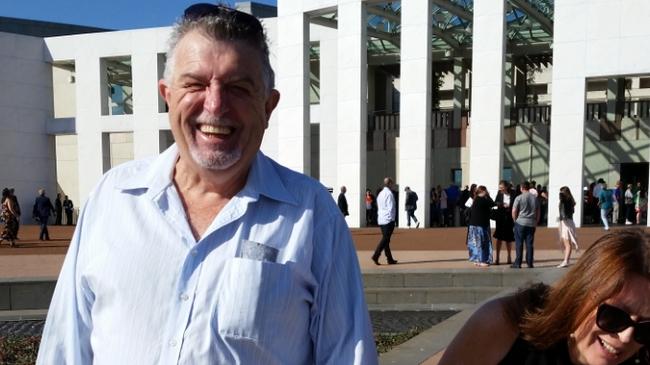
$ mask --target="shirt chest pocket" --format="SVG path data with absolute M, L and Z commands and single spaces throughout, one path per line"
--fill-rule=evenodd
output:
M 277 335 L 279 329 L 287 326 L 288 322 L 299 321 L 304 321 L 302 325 L 306 327 L 309 319 L 309 310 L 305 302 L 300 300 L 299 289 L 296 282 L 295 274 L 289 265 L 242 258 L 232 258 L 226 262 L 222 275 L 217 296 L 216 321 L 217 330 L 222 335 L 247 338 L 257 340 L 262 340 L 266 337 Z

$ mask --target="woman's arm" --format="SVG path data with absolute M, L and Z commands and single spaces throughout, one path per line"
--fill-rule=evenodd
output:
M 472 364 L 483 365 L 498 364 L 506 355 L 515 341 L 519 333 L 517 325 L 511 321 L 505 313 L 506 303 L 512 297 L 506 297 L 489 301 L 480 307 L 468 320 L 449 345 L 445 351 L 438 365 L 468 365 Z

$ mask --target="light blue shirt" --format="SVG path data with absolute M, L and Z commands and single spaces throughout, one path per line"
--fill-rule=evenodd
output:
M 310 364 L 377 364 L 377 357 L 356 254 L 347 225 L 327 190 L 314 180 L 285 168 L 259 153 L 253 163 L 245 187 L 221 210 L 200 240 L 195 240 L 188 224 L 181 200 L 171 178 L 178 153 L 175 145 L 155 159 L 125 163 L 107 173 L 89 198 L 80 218 L 58 281 L 44 330 L 37 364 Z M 278 255 L 262 255 L 252 259 L 242 254 L 242 246 L 249 241 Z

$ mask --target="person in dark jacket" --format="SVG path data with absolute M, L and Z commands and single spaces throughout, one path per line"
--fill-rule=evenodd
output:
M 467 244 L 469 253 L 469 260 L 477 266 L 484 267 L 489 266 L 492 261 L 492 256 L 493 252 L 490 234 L 490 212 L 495 205 L 488 192 L 485 186 L 481 185 L 476 189 L 476 193 L 471 206 L 471 212 L 468 224 Z
M 512 244 L 515 240 L 514 233 L 514 222 L 512 218 L 512 208 L 515 198 L 515 192 L 511 189 L 510 184 L 506 181 L 501 181 L 499 185 L 499 191 L 495 199 L 497 209 L 494 215 L 495 221 L 495 231 L 493 236 L 496 241 L 496 250 L 494 260 L 495 265 L 500 265 L 500 253 L 501 247 L 504 243 L 507 253 L 507 265 L 512 263 L 511 253 L 512 249 Z
M 347 200 L 345 196 L 346 191 L 346 187 L 345 186 L 341 186 L 340 190 L 340 194 L 338 195 L 337 204 L 339 208 L 344 216 L 348 216 L 349 214 L 348 209 L 348 205 Z
M 57 193 L 55 201 L 55 225 L 61 225 L 62 223 L 62 218 L 63 208 L 60 194 Z
M 45 190 L 42 188 L 37 191 L 39 195 L 36 199 L 33 209 L 33 216 L 40 224 L 41 229 L 39 236 L 39 240 L 50 240 L 49 233 L 47 227 L 48 220 L 52 212 L 54 212 L 54 208 L 49 198 L 45 194 Z
M 73 225 L 73 211 L 74 205 L 67 195 L 65 195 L 64 198 L 63 203 L 63 207 L 65 211 L 66 217 L 66 224 L 70 226 Z
M 417 228 L 419 228 L 420 223 L 415 216 L 414 213 L 417 208 L 417 203 L 418 197 L 416 193 L 414 192 L 407 186 L 405 189 L 406 196 L 405 203 L 405 208 L 407 215 L 407 227 L 410 228 L 411 224 L 411 218 L 415 223 Z

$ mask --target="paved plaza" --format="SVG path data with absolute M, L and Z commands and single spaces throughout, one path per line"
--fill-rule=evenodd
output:
M 494 265 L 487 268 L 478 268 L 469 262 L 465 246 L 466 228 L 396 229 L 391 242 L 394 257 L 400 262 L 394 265 L 386 265 L 384 256 L 379 260 L 384 264 L 377 266 L 370 259 L 375 246 L 381 237 L 378 227 L 351 229 L 363 274 L 394 274 L 420 272 L 438 272 L 481 271 L 493 274 L 512 271 L 506 263 L 505 251 L 501 255 L 502 265 Z M 54 280 L 59 272 L 69 243 L 74 231 L 74 227 L 58 226 L 50 227 L 51 242 L 37 240 L 39 226 L 26 225 L 21 228 L 17 247 L 12 248 L 7 245 L 0 245 L 0 281 L 16 281 L 24 279 Z M 460 308 L 460 313 L 430 310 L 370 311 L 375 332 L 388 333 L 406 332 L 416 328 L 425 331 L 411 340 L 380 357 L 380 364 L 402 363 L 421 363 L 422 356 L 416 361 L 411 360 L 417 352 L 437 341 L 446 344 L 449 336 L 457 330 L 471 313 Z M 557 230 L 552 228 L 538 228 L 535 243 L 535 271 L 557 273 L 563 270 L 554 267 L 563 259 L 557 239 Z M 41 334 L 43 320 L 0 322 L 0 336 L 8 333 L 24 335 Z M 601 227 L 578 228 L 579 245 L 583 251 L 605 233 Z M 441 353 L 430 352 L 424 358 L 426 364 L 436 364 Z M 450 316 L 449 320 L 436 325 Z M 626 227 L 615 227 L 612 229 L 622 229 Z

